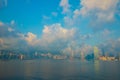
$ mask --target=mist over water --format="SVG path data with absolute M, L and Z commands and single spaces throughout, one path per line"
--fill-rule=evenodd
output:
M 119 66 L 120 68 L 120 63 L 118 62 L 97 61 L 84 61 L 84 62 L 77 60 L 24 60 L 20 61 L 19 59 L 18 61 L 12 60 L 14 61 L 10 60 L 12 61 L 0 61 L 0 80 L 120 80 L 120 75 L 119 77 L 120 71 Z
M 0 80 L 120 80 L 120 0 L 0 0 Z

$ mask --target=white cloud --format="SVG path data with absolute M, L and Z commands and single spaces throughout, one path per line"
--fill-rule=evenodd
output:
M 17 31 L 13 28 L 15 27 L 12 27 L 11 23 L 6 23 L 0 22 L 0 37 L 11 37 L 9 38 L 13 37 L 11 38 L 16 37 L 20 37 L 17 35 Z M 1 26 L 2 26 L 2 27 L 1 28 Z M 18 33 L 19 33 L 19 32 L 18 31 Z
M 75 29 L 67 29 L 62 27 L 61 24 L 57 23 L 49 26 L 44 26 L 43 32 L 42 39 L 47 42 L 53 42 L 53 41 L 62 39 L 63 40 L 68 40 L 73 37 L 75 33 Z
M 75 9 L 73 13 L 74 13 L 73 18 L 77 18 L 80 14 L 80 10 L 79 9 Z
M 61 26 L 61 24 L 57 23 L 55 24 L 49 25 L 45 25 L 43 31 L 43 33 L 42 33 L 40 38 L 39 38 L 34 34 L 30 32 L 26 35 L 28 36 L 25 36 L 25 39 L 30 45 L 38 47 L 39 49 L 43 49 L 47 51 L 52 50 L 50 51 L 54 50 L 52 51 L 56 50 L 59 50 L 60 52 L 60 49 L 66 47 L 64 46 L 68 44 L 66 43 L 69 43 L 73 38 L 76 32 L 76 29 L 72 28 L 73 29 L 68 29 Z
M 69 29 L 62 27 L 61 24 L 57 23 L 55 24 L 49 25 L 45 25 L 40 38 L 39 38 L 34 34 L 30 32 L 28 32 L 26 36 L 24 34 L 24 36 L 20 34 L 19 35 L 25 39 L 29 45 L 36 47 L 41 50 L 50 51 L 56 51 L 60 52 L 64 47 L 65 49 L 65 45 L 66 47 L 68 43 L 73 39 L 74 39 L 74 36 L 76 32 L 76 29 L 73 28 Z
M 93 37 L 93 35 L 91 34 L 87 34 L 83 35 L 80 35 L 80 39 L 83 40 L 87 40 Z
M 63 9 L 63 12 L 61 13 L 65 13 L 63 14 L 70 12 L 70 7 L 69 0 L 61 0 L 60 5 Z
M 65 24 L 68 26 L 72 26 L 73 28 L 74 22 L 75 21 L 71 18 L 67 16 L 65 16 L 64 19 Z
M 20 45 L 25 47 L 25 45 L 27 46 L 31 46 L 36 47 L 41 50 L 41 49 L 44 50 L 49 51 L 49 50 L 53 51 L 54 49 L 60 51 L 60 49 L 64 48 L 67 44 L 68 42 L 72 40 L 76 32 L 76 29 L 73 28 L 69 29 L 62 27 L 60 23 L 56 23 L 56 24 L 49 25 L 45 25 L 42 33 L 40 38 L 37 37 L 36 34 L 31 33 L 33 32 L 28 32 L 27 34 L 23 34 L 19 32 L 18 32 L 14 29 L 9 26 L 10 25 L 12 24 L 5 24 L 5 26 L 4 27 L 0 27 L 1 28 L 0 31 L 1 29 L 0 34 L 1 32 L 0 36 L 4 38 L 5 44 L 9 44 L 4 47 L 5 48 L 9 48 L 15 46 L 17 46 L 13 48 L 21 48 L 17 45 Z M 0 39 L 0 44 L 3 43 L 3 40 Z M 25 43 L 22 45 L 21 42 Z M 27 43 L 29 44 L 26 44 Z
M 0 49 L 20 49 L 20 45 L 21 46 L 26 47 L 28 45 L 25 46 L 26 40 L 28 40 L 28 38 L 25 38 L 25 35 L 21 33 L 16 31 L 12 26 L 11 28 L 11 23 L 5 23 L 1 22 L 1 26 L 3 27 L 0 27 Z M 22 43 L 24 44 L 21 44 Z
M 104 29 L 102 33 L 102 36 L 107 36 L 111 33 L 108 29 Z
M 96 10 L 94 9 L 104 11 L 108 11 L 116 7 L 116 5 L 118 1 L 119 0 L 112 1 L 114 0 L 82 0 L 81 3 L 82 6 L 81 13 L 83 15 L 89 14 L 87 13 L 91 10 Z M 83 14 L 82 12 L 83 10 Z
M 25 39 L 29 44 L 34 45 L 34 41 L 35 41 L 37 36 L 34 34 L 30 32 L 29 31 L 25 37 Z
M 56 23 L 56 24 L 49 25 L 45 25 L 43 31 L 42 35 L 40 36 L 42 37 L 34 41 L 36 44 L 34 45 L 38 45 L 43 48 L 43 46 L 45 50 L 52 50 L 56 49 L 55 50 L 59 49 L 62 53 L 70 55 L 74 54 L 76 55 L 80 53 L 80 51 L 83 51 L 83 49 L 84 49 L 84 52 L 86 54 L 90 52 L 91 48 L 92 47 L 88 45 L 84 45 L 81 47 L 80 48 L 80 44 L 79 44 L 81 40 L 83 40 L 82 38 L 83 36 L 84 38 L 85 41 L 85 38 L 87 39 L 91 37 L 93 35 L 87 34 L 89 35 L 81 36 L 79 35 L 81 34 L 76 34 L 76 29 L 74 28 L 69 29 L 62 27 L 60 23 Z M 75 36 L 79 37 L 77 36 L 82 37 L 80 38 L 78 40 L 74 40 L 76 39 Z M 83 47 L 85 48 L 83 48 L 82 47 Z
M 114 19 L 114 17 L 116 10 L 115 12 L 117 4 L 119 0 L 114 0 L 116 1 L 112 0 L 81 0 L 80 5 L 83 6 L 79 9 L 76 9 L 74 12 L 74 17 L 76 17 L 80 15 L 85 16 L 90 16 L 88 15 L 96 16 L 98 20 L 105 21 L 110 21 Z
M 15 31 L 13 28 L 9 27 L 8 26 L 8 31 L 11 32 Z

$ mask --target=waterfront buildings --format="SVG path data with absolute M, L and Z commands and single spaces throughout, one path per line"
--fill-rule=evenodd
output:
M 59 59 L 63 60 L 67 58 L 67 56 L 61 55 L 55 55 L 54 54 L 53 59 L 58 59 L 61 60 Z
M 18 53 L 10 51 L 0 51 L 0 59 L 3 60 L 20 59 L 20 60 L 33 59 L 53 59 L 58 60 L 56 59 L 60 60 L 67 59 L 73 59 L 71 60 L 76 59 L 80 59 L 81 61 L 88 60 L 95 60 L 110 61 L 120 61 L 120 54 L 114 55 L 109 55 L 109 53 L 104 53 L 107 54 L 108 55 L 102 55 L 103 53 L 99 51 L 101 50 L 99 48 L 95 46 L 93 49 L 93 52 L 89 54 L 87 54 L 83 51 L 81 51 L 80 50 L 79 55 L 74 55 L 74 52 L 70 52 L 70 55 L 56 54 L 58 53 L 55 54 L 54 52 L 54 54 L 49 52 L 47 53 L 42 53 L 38 51 L 36 51 L 32 53 L 27 54 L 25 53 Z
M 99 51 L 98 47 L 95 46 L 93 49 L 95 50 L 93 50 L 94 54 L 94 59 L 97 60 L 99 59 Z
M 100 55 L 99 60 L 108 61 L 115 61 L 118 60 L 114 57 L 101 56 Z
M 81 60 L 84 61 L 84 55 L 83 51 L 81 51 L 80 56 Z

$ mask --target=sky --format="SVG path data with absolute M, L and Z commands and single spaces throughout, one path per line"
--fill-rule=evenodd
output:
M 94 46 L 100 47 L 98 48 L 101 52 L 103 48 L 107 53 L 112 53 L 116 54 L 120 53 L 120 4 L 120 0 L 0 0 L 0 50 L 21 50 L 27 52 L 32 51 L 30 50 L 45 52 L 50 52 L 56 54 L 68 54 L 68 55 L 73 52 L 73 53 L 78 54 L 82 52 L 87 54 L 92 52 Z

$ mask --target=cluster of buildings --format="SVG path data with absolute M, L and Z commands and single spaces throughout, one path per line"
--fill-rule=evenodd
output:
M 114 57 L 101 56 L 100 55 L 99 60 L 108 61 L 116 61 L 119 60 Z
M 112 56 L 104 55 L 100 55 L 100 52 L 98 48 L 96 47 L 94 47 L 94 53 L 95 59 L 101 60 L 104 61 L 120 61 L 120 54 L 116 57 L 117 56 Z
M 63 55 L 54 55 L 50 53 L 45 53 L 37 54 L 37 53 L 36 51 L 35 55 L 43 58 L 56 59 L 62 60 L 63 59 L 67 59 L 67 56 Z
M 68 56 L 69 55 L 57 54 L 46 53 L 36 52 L 38 51 L 34 52 L 33 52 L 29 54 L 18 53 L 9 51 L 2 51 L 1 49 L 0 54 L 0 59 L 4 60 L 17 59 L 23 60 L 28 59 L 53 59 L 57 60 L 72 59 L 79 59 L 83 61 L 86 60 L 95 60 L 110 61 L 120 61 L 120 55 L 117 57 L 113 56 L 109 56 L 101 55 L 99 50 L 98 47 L 94 47 L 93 49 L 93 53 L 90 55 L 84 55 L 84 52 L 81 52 L 79 56 L 75 57 L 77 56 L 74 56 L 74 53 Z
M 17 53 L 9 51 L 0 51 L 0 59 L 2 60 L 6 60 L 17 59 L 21 60 L 34 59 L 65 59 L 68 57 L 64 55 L 54 55 L 50 53 L 46 53 L 34 52 L 30 54 Z
M 5 60 L 18 59 L 24 59 L 24 55 L 19 53 L 19 54 L 14 53 L 16 52 L 6 51 L 2 50 L 1 52 L 0 50 L 0 59 Z

